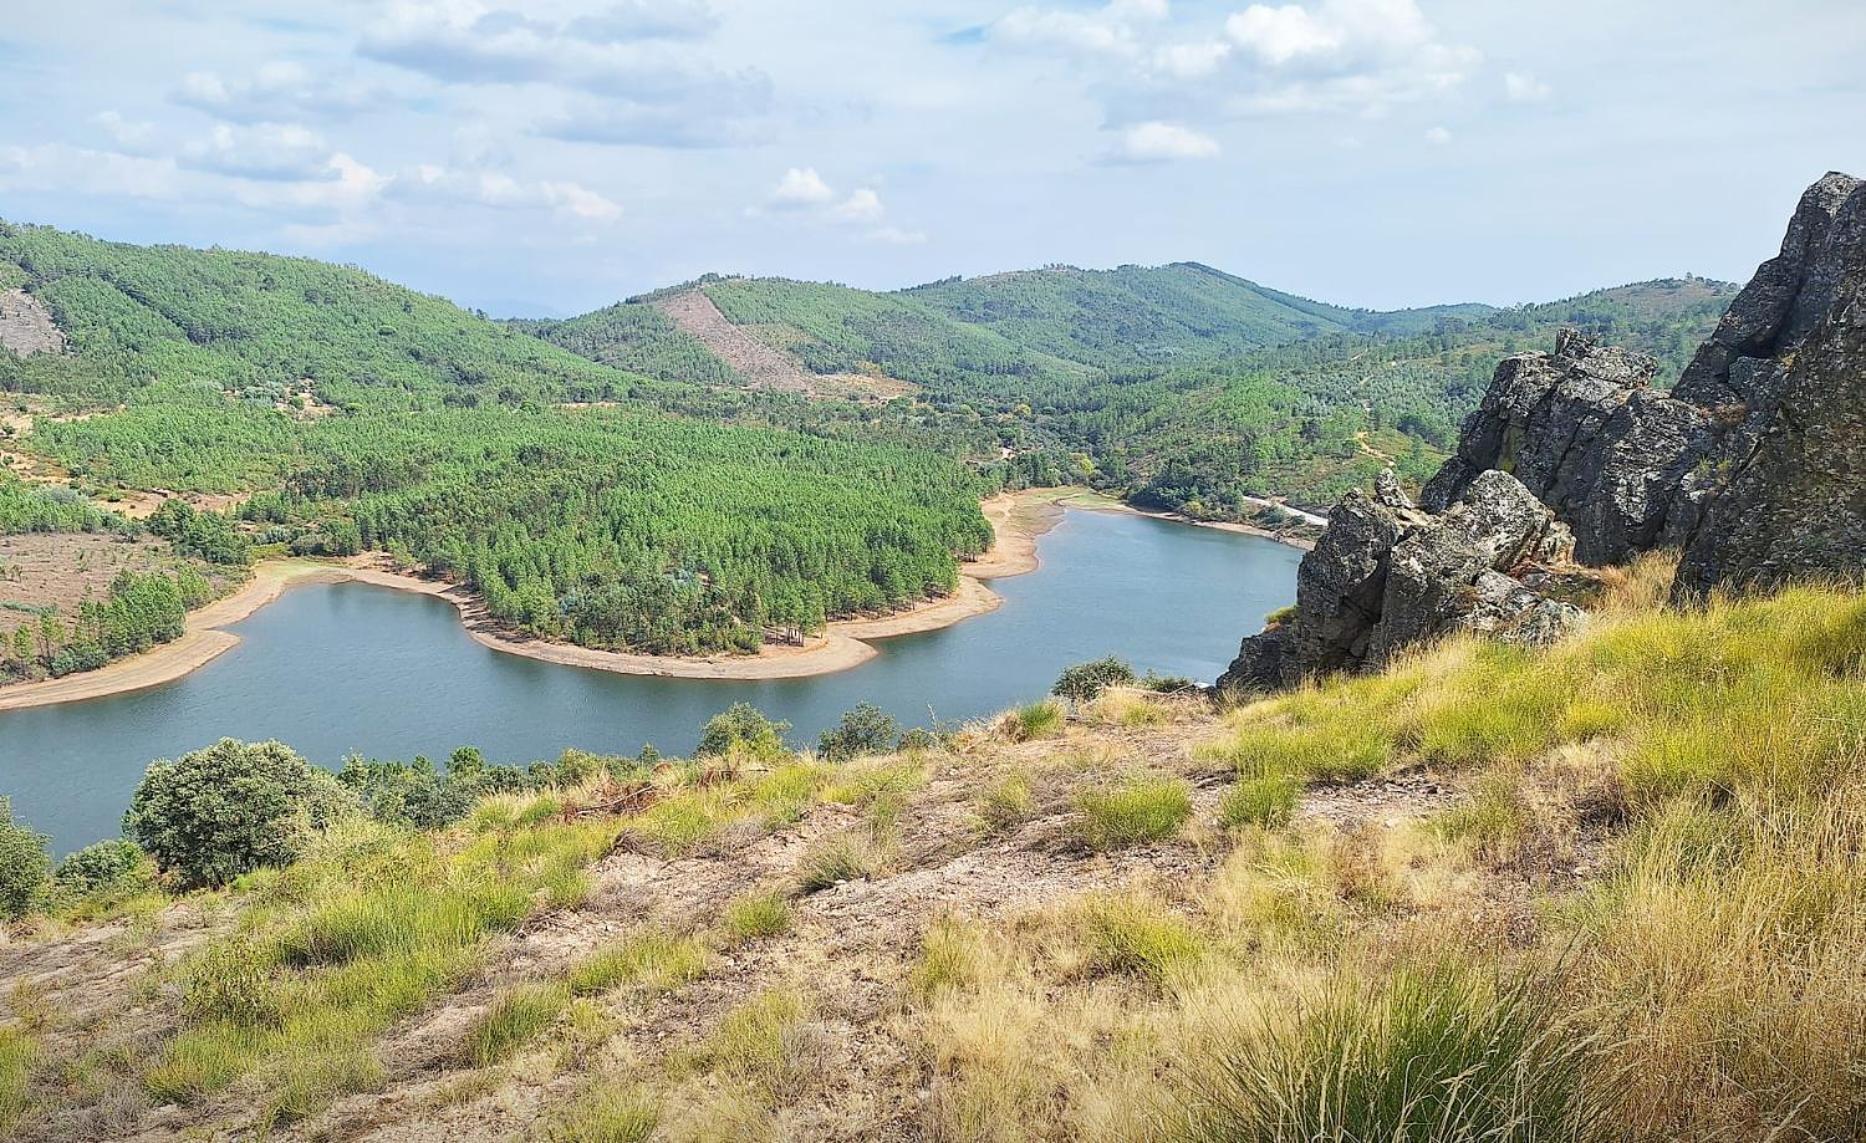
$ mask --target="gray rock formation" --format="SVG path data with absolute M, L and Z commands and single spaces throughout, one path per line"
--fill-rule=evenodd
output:
M 1866 578 L 1866 182 L 1831 173 L 1803 194 L 1779 255 L 1760 267 L 1669 395 L 1652 390 L 1653 360 L 1564 332 L 1552 354 L 1524 354 L 1502 361 L 1479 409 L 1466 419 L 1456 453 L 1426 486 L 1416 507 L 1388 474 L 1370 497 L 1352 493 L 1332 513 L 1327 530 L 1298 573 L 1298 607 L 1289 622 L 1248 640 L 1220 685 L 1261 689 L 1289 685 L 1309 675 L 1376 668 L 1405 647 L 1454 630 L 1475 630 L 1522 642 L 1546 642 L 1574 626 L 1581 613 L 1539 590 L 1569 557 L 1586 565 L 1612 564 L 1660 546 L 1684 549 L 1673 595 L 1689 599 L 1721 585 L 1767 587 L 1798 577 Z
M 1434 514 L 1414 508 L 1392 480 L 1382 479 L 1373 498 L 1353 491 L 1334 510 L 1321 541 L 1300 565 L 1297 608 L 1290 620 L 1244 641 L 1238 658 L 1217 685 L 1222 689 L 1271 689 L 1293 685 L 1308 675 L 1374 669 L 1408 646 L 1458 630 L 1478 630 L 1508 640 L 1544 642 L 1571 628 L 1582 616 L 1574 607 L 1547 599 L 1517 577 L 1566 560 L 1574 542 L 1571 533 L 1513 476 L 1493 470 L 1474 477 L 1445 511 Z
M 1724 453 L 1730 458 L 1728 478 L 1711 491 L 1687 541 L 1673 594 L 1687 599 L 1719 586 L 1765 589 L 1794 578 L 1833 577 L 1856 580 L 1866 573 L 1866 182 L 1830 174 L 1805 194 L 1779 257 L 1764 265 L 1694 361 L 1679 389 L 1695 399 L 1730 399 L 1743 423 Z
M 1576 533 L 1576 559 L 1591 565 L 1616 563 L 1658 545 L 1679 543 L 1696 517 L 1698 500 L 1691 477 L 1717 450 L 1716 422 L 1709 412 L 1649 388 L 1657 364 L 1646 356 L 1621 349 L 1600 347 L 1575 332 L 1564 332 L 1553 354 L 1526 354 L 1503 361 L 1479 409 L 1465 421 L 1456 454 L 1427 485 L 1420 499 L 1427 510 L 1444 510 L 1483 472 L 1500 469 L 1512 473 Z

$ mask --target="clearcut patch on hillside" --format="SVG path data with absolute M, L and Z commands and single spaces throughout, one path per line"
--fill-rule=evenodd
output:
M 41 353 L 57 353 L 64 349 L 65 339 L 46 307 L 36 298 L 22 289 L 0 291 L 0 345 L 22 358 Z
M 849 374 L 818 375 L 807 370 L 795 359 L 731 322 L 702 290 L 692 289 L 657 301 L 653 304 L 676 325 L 725 362 L 753 388 L 795 393 L 817 398 L 872 399 L 885 400 L 913 393 L 913 385 L 883 375 Z

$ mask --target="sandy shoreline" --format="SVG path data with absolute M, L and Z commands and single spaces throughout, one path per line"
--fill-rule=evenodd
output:
M 982 581 L 1028 573 L 1038 568 L 1037 541 L 1063 514 L 1057 502 L 1069 494 L 1055 489 L 996 496 L 980 505 L 997 536 L 990 553 L 962 565 L 958 588 L 950 595 L 894 614 L 832 622 L 824 634 L 798 646 L 769 645 L 754 655 L 722 655 L 686 658 L 628 654 L 511 637 L 488 623 L 476 598 L 460 587 L 401 574 L 382 566 L 379 558 L 363 557 L 344 563 L 289 559 L 259 565 L 252 580 L 232 594 L 191 613 L 182 638 L 92 672 L 0 689 L 0 712 L 88 700 L 149 689 L 183 678 L 237 645 L 239 637 L 225 630 L 271 603 L 297 584 L 358 582 L 442 598 L 455 606 L 470 637 L 485 647 L 542 661 L 625 674 L 706 680 L 761 680 L 798 678 L 834 673 L 858 667 L 880 654 L 870 641 L 939 629 L 997 609 L 1003 600 Z
M 182 638 L 92 672 L 0 689 L 0 712 L 82 701 L 149 689 L 183 678 L 237 645 L 239 637 L 225 630 L 279 598 L 297 584 L 357 582 L 437 597 L 454 605 L 470 638 L 492 650 L 558 664 L 635 675 L 704 680 L 778 680 L 826 675 L 856 668 L 879 655 L 874 641 L 943 628 L 997 609 L 1003 602 L 983 581 L 1026 574 L 1039 568 L 1038 540 L 1059 522 L 1066 508 L 1118 512 L 1254 535 L 1302 548 L 1309 545 L 1248 525 L 1197 521 L 1170 513 L 1143 510 L 1075 487 L 1000 494 L 980 504 L 996 535 L 990 552 L 961 566 L 958 587 L 952 594 L 890 615 L 833 621 L 823 634 L 798 646 L 768 645 L 756 654 L 677 657 L 630 654 L 513 637 L 488 621 L 478 600 L 461 587 L 399 573 L 383 565 L 381 556 L 366 556 L 342 563 L 292 558 L 257 566 L 253 579 L 234 593 L 190 614 Z

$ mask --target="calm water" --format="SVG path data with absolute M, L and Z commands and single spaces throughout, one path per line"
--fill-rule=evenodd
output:
M 1292 601 L 1298 552 L 1266 540 L 1124 515 L 1072 511 L 1041 543 L 1041 570 L 993 584 L 1006 601 L 1003 609 L 944 630 L 885 641 L 878 658 L 856 670 L 814 679 L 756 682 L 676 680 L 614 675 L 499 654 L 470 640 L 445 601 L 359 584 L 301 586 L 235 628 L 244 641 L 206 667 L 158 690 L 76 704 L 0 714 L 0 792 L 12 796 L 16 817 L 49 834 L 58 853 L 115 834 L 130 794 L 149 760 L 176 756 L 223 736 L 281 740 L 318 762 L 334 765 L 352 751 L 379 758 L 446 757 L 456 745 L 476 745 L 494 762 L 529 762 L 573 747 L 631 754 L 650 741 L 669 754 L 689 751 L 707 717 L 741 699 L 794 724 L 793 742 L 807 744 L 857 702 L 873 701 L 908 726 L 967 719 L 1041 696 L 1064 667 L 1112 653 L 1140 667 L 1212 681 L 1265 614 Z

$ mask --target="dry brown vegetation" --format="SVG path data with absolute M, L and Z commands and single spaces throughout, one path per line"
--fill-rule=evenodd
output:
M 1866 802 L 1859 767 L 1866 759 L 1866 600 L 1819 589 L 1673 616 L 1644 607 L 1651 567 L 1615 586 L 1620 601 L 1591 631 L 1543 655 L 1455 641 L 1371 679 L 1333 684 L 1223 712 L 1196 700 L 1114 691 L 1036 736 L 1019 717 L 962 732 L 942 749 L 829 765 L 813 760 L 664 767 L 647 795 L 599 788 L 489 801 L 464 825 L 430 838 L 365 824 L 340 830 L 304 863 L 221 895 L 139 903 L 131 917 L 39 932 L 0 950 L 10 1040 L 0 1038 L 0 1113 L 11 1058 L 17 1133 L 52 1138 L 262 1131 L 293 1138 L 1370 1139 L 1847 1139 L 1866 1129 Z M 496 870 L 506 919 L 459 941 L 428 897 L 475 900 Z M 424 903 L 411 914 L 382 909 L 411 891 Z

